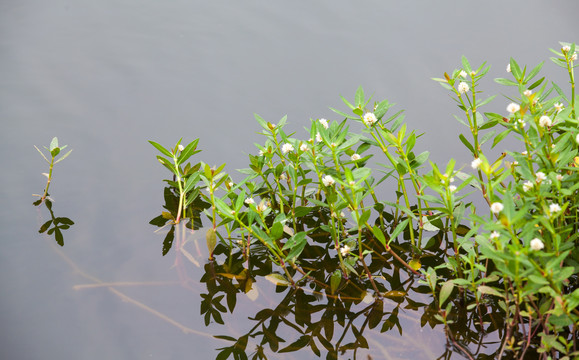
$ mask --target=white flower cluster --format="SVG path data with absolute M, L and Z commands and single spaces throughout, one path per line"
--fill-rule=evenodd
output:
M 492 213 L 497 214 L 501 212 L 504 208 L 504 206 L 502 203 L 498 202 L 495 202 L 491 204 L 490 209 Z
M 545 116 L 541 116 L 541 117 L 539 120 L 539 126 L 544 127 L 549 127 L 552 125 L 552 121 L 549 116 L 543 115 Z
M 458 86 L 458 89 L 459 93 L 463 94 L 469 91 L 469 87 L 467 83 L 465 82 L 460 82 Z
M 329 127 L 328 123 L 326 119 L 322 118 L 323 119 L 319 119 L 320 124 L 326 129 L 330 128 Z
M 335 182 L 335 181 L 332 176 L 328 175 L 327 175 L 322 178 L 322 183 L 323 181 L 324 186 L 332 186 Z
M 367 126 L 371 126 L 378 121 L 374 113 L 370 112 L 366 112 L 363 117 L 363 121 Z
M 284 143 L 286 144 L 283 144 L 281 149 L 284 154 L 287 154 L 289 152 L 294 151 L 294 147 L 289 143 Z
M 544 244 L 541 239 L 535 238 L 531 240 L 529 245 L 530 245 L 531 250 L 536 251 L 542 250 L 544 248 Z
M 475 158 L 471 163 L 471 167 L 474 169 L 478 169 L 482 164 L 482 160 L 479 158 Z
M 507 111 L 512 114 L 513 114 L 519 111 L 521 106 L 515 103 L 510 103 L 507 107 Z

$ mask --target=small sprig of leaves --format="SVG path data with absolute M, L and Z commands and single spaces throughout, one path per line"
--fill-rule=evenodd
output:
M 50 157 L 50 161 L 48 158 L 38 147 L 34 146 L 44 159 L 49 165 L 49 173 L 43 173 L 47 178 L 47 183 L 43 195 L 33 194 L 33 196 L 37 196 L 41 198 L 33 203 L 36 206 L 40 205 L 49 195 L 48 192 L 49 188 L 52 178 L 52 173 L 54 165 L 69 156 L 72 151 L 72 149 L 57 159 L 56 158 L 68 145 L 60 146 L 59 145 L 57 137 L 54 137 L 51 142 L 48 148 L 44 146 L 44 148 L 49 151 Z

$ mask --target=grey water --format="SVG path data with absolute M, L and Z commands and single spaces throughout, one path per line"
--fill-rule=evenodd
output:
M 432 160 L 444 163 L 453 156 L 461 166 L 471 161 L 458 140 L 458 134 L 468 132 L 451 115 L 460 113 L 443 88 L 430 79 L 459 67 L 462 54 L 476 67 L 484 61 L 492 65 L 482 98 L 494 94 L 515 95 L 491 82 L 493 78 L 506 76 L 505 68 L 511 56 L 530 67 L 549 58 L 549 48 L 559 48 L 558 41 L 578 42 L 577 2 L 510 1 L 464 2 L 327 1 L 305 2 L 242 1 L 116 1 L 27 0 L 0 2 L 0 168 L 0 286 L 0 357 L 7 359 L 175 359 L 187 357 L 213 359 L 224 342 L 211 336 L 244 332 L 247 314 L 233 314 L 226 320 L 233 326 L 205 325 L 199 313 L 199 295 L 179 285 L 174 253 L 161 257 L 162 236 L 147 222 L 162 211 L 165 170 L 155 159 L 156 152 L 146 141 L 153 140 L 169 146 L 182 137 L 186 142 L 200 137 L 200 159 L 212 165 L 226 164 L 230 174 L 247 165 L 247 154 L 258 152 L 253 144 L 261 142 L 254 113 L 273 123 L 288 114 L 289 129 L 300 133 L 313 117 L 340 120 L 328 107 L 343 108 L 339 95 L 351 99 L 360 85 L 377 100 L 387 99 L 406 111 L 408 126 L 425 133 L 416 147 L 431 151 Z M 53 239 L 37 232 L 49 214 L 32 206 L 33 194 L 43 192 L 47 167 L 33 146 L 47 145 L 54 136 L 74 150 L 69 158 L 56 166 L 51 191 L 56 215 L 70 217 L 76 224 L 64 233 L 65 247 L 56 247 Z M 429 345 L 428 352 L 414 353 L 413 358 L 430 359 L 441 355 L 445 347 L 445 335 L 409 320 L 404 334 Z M 173 323 L 103 287 L 87 288 L 96 278 L 104 282 L 162 282 L 166 285 L 118 286 L 124 294 L 195 331 L 187 333 Z M 547 60 L 543 74 L 563 85 L 566 76 Z M 499 96 L 488 107 L 488 111 L 504 112 L 508 100 Z M 260 299 L 267 303 L 270 287 L 261 283 Z M 207 256 L 202 251 L 197 258 L 202 266 Z

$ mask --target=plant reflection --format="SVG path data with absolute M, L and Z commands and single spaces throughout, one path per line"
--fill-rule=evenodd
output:
M 43 200 L 38 200 L 32 204 L 36 206 L 40 206 L 44 203 L 50 214 L 51 219 L 42 224 L 39 230 L 39 233 L 45 233 L 45 232 L 49 235 L 54 235 L 55 240 L 60 246 L 64 245 L 63 231 L 69 229 L 74 223 L 70 218 L 66 217 L 56 217 L 54 214 L 52 201 L 47 197 Z
M 206 326 L 217 323 L 229 328 L 233 325 L 225 318 L 228 314 L 246 317 L 253 323 L 239 334 L 213 332 L 215 337 L 231 344 L 218 349 L 217 359 L 268 359 L 272 352 L 277 354 L 308 351 L 328 359 L 351 358 L 384 358 L 401 359 L 413 356 L 428 358 L 449 359 L 453 354 L 469 359 L 492 359 L 499 353 L 505 325 L 499 304 L 491 299 L 477 313 L 465 305 L 475 302 L 468 293 L 462 293 L 452 299 L 454 313 L 445 314 L 446 327 L 440 320 L 438 297 L 432 297 L 432 291 L 425 281 L 403 267 L 370 236 L 364 242 L 367 252 L 366 263 L 371 275 L 342 277 L 339 259 L 331 255 L 333 244 L 328 233 L 319 230 L 311 235 L 300 257 L 300 266 L 306 272 L 301 275 L 296 267 L 291 275 L 302 276 L 295 287 L 284 278 L 270 259 L 267 249 L 259 243 L 252 243 L 250 253 L 244 246 L 243 239 L 229 238 L 217 244 L 213 253 L 216 259 L 203 264 L 204 273 L 200 280 L 206 289 L 200 295 L 202 299 L 200 311 Z M 159 227 L 168 226 L 169 230 L 163 242 L 164 256 L 172 246 L 176 252 L 175 263 L 182 285 L 198 292 L 197 281 L 186 274 L 190 265 L 201 266 L 200 259 L 207 259 L 207 253 L 201 250 L 197 241 L 193 242 L 187 234 L 201 227 L 200 212 L 210 205 L 199 201 L 189 212 L 192 216 L 175 225 L 172 220 L 177 209 L 177 195 L 166 187 L 164 208 L 169 212 L 153 219 L 150 223 Z M 448 257 L 442 244 L 448 241 L 445 233 L 441 231 L 433 235 L 424 248 L 420 261 L 424 267 L 435 267 L 444 263 Z M 446 337 L 447 345 L 441 354 L 433 354 L 429 344 L 415 341 L 417 325 L 440 333 L 439 341 Z M 408 233 L 390 243 L 407 262 L 413 261 L 408 242 Z M 302 226 L 320 229 L 319 223 L 328 216 L 321 208 L 304 216 Z M 236 310 L 239 296 L 252 300 L 253 309 Z M 263 283 L 274 283 L 277 294 L 264 294 L 259 291 Z M 366 274 L 360 262 L 352 261 L 350 265 L 353 274 Z M 437 273 L 438 278 L 451 278 L 452 274 L 442 271 Z M 383 218 L 391 221 L 393 214 L 383 213 Z M 525 335 L 512 333 L 514 340 Z M 386 339 L 397 346 L 384 345 Z M 480 331 L 481 319 L 486 331 Z M 459 231 L 468 232 L 469 228 L 463 227 Z M 380 290 L 378 296 L 374 291 L 374 286 Z M 410 332 L 403 329 L 410 326 Z

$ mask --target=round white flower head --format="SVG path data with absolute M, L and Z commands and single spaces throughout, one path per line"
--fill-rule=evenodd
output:
M 541 127 L 545 127 L 545 126 L 549 127 L 552 125 L 552 121 L 549 116 L 543 115 L 545 116 L 541 116 L 541 117 L 539 120 L 539 124 Z
M 536 182 L 539 183 L 540 183 L 546 179 L 546 177 L 545 173 L 541 172 L 537 172 L 536 175 Z
M 561 208 L 559 204 L 553 203 L 549 205 L 549 211 L 552 213 L 557 213 L 561 211 Z
M 562 181 L 564 177 L 563 175 L 559 174 L 558 175 L 557 173 L 556 178 L 558 181 Z
M 255 204 L 255 200 L 254 202 L 253 198 L 250 197 L 250 198 L 245 199 L 244 203 L 248 205 L 253 204 Z
M 530 181 L 526 181 L 523 185 L 523 189 L 526 193 L 527 192 L 533 188 L 534 186 L 534 184 Z
M 570 46 L 566 45 L 564 46 L 563 46 L 561 50 L 562 50 L 563 53 L 566 53 L 570 51 Z
M 300 151 L 305 152 L 303 151 L 307 151 L 308 147 L 307 144 L 303 143 L 300 146 Z
M 544 248 L 544 244 L 541 239 L 535 238 L 530 241 L 530 246 L 531 250 L 536 251 L 542 250 Z
M 355 153 L 351 156 L 351 160 L 354 161 L 356 161 L 360 159 L 362 157 L 359 154 Z
M 528 89 L 524 91 L 523 94 L 528 97 L 531 95 L 532 95 L 532 91 Z
M 564 108 L 563 104 L 561 103 L 555 103 L 554 106 L 557 112 L 557 113 L 563 110 Z
M 572 61 L 576 61 L 577 59 L 577 54 L 576 52 L 571 56 L 570 60 Z
M 285 154 L 289 152 L 294 151 L 294 150 L 293 146 L 289 143 L 286 143 L 282 145 L 282 152 Z
M 503 204 L 499 202 L 496 202 L 491 204 L 490 209 L 492 213 L 497 214 L 501 212 L 504 208 L 504 206 Z
M 355 184 L 355 180 L 354 182 L 353 180 L 349 182 L 349 185 L 352 187 L 354 187 L 356 183 Z
M 450 185 L 449 188 L 450 192 L 452 192 L 456 191 L 457 187 L 453 185 Z
M 322 118 L 323 119 L 319 119 L 320 124 L 326 129 L 330 128 L 329 127 L 328 123 L 326 119 Z
M 461 70 L 459 74 L 460 77 L 465 78 L 468 76 L 466 72 L 463 70 Z
M 490 234 L 489 238 L 492 240 L 498 239 L 500 235 L 499 232 L 495 231 L 494 231 Z
M 578 133 L 576 137 L 576 141 L 579 145 L 579 134 Z
M 480 167 L 482 163 L 482 160 L 479 158 L 475 158 L 471 163 L 471 167 L 474 169 L 476 169 Z
M 520 110 L 520 106 L 518 104 L 514 103 L 510 103 L 507 107 L 507 111 L 512 114 L 519 111 Z
M 267 210 L 267 204 L 266 206 L 263 200 L 256 206 L 256 210 L 259 212 L 263 212 Z
M 521 155 L 525 155 L 526 156 L 527 155 L 527 151 L 523 151 L 522 150 Z
M 316 134 L 316 141 L 318 142 L 322 142 L 323 139 L 322 138 L 319 132 Z
M 511 68 L 510 63 L 509 63 L 506 68 L 506 70 L 509 74 L 511 72 Z
M 469 87 L 467 83 L 465 82 L 460 82 L 458 86 L 458 91 L 463 94 L 469 91 Z
M 327 175 L 322 178 L 322 183 L 323 181 L 324 186 L 330 186 L 334 184 L 335 182 L 335 181 L 332 176 L 328 175 Z
M 350 251 L 350 247 L 348 245 L 344 245 L 344 247 L 340 248 L 340 252 L 342 256 L 346 256 Z
M 182 145 L 180 143 L 178 146 L 178 150 L 181 152 L 186 148 Z
M 371 126 L 378 121 L 374 113 L 370 112 L 366 112 L 363 117 L 363 121 L 366 125 Z
M 285 173 L 282 173 L 280 176 L 280 180 L 284 181 L 287 180 L 287 177 Z

